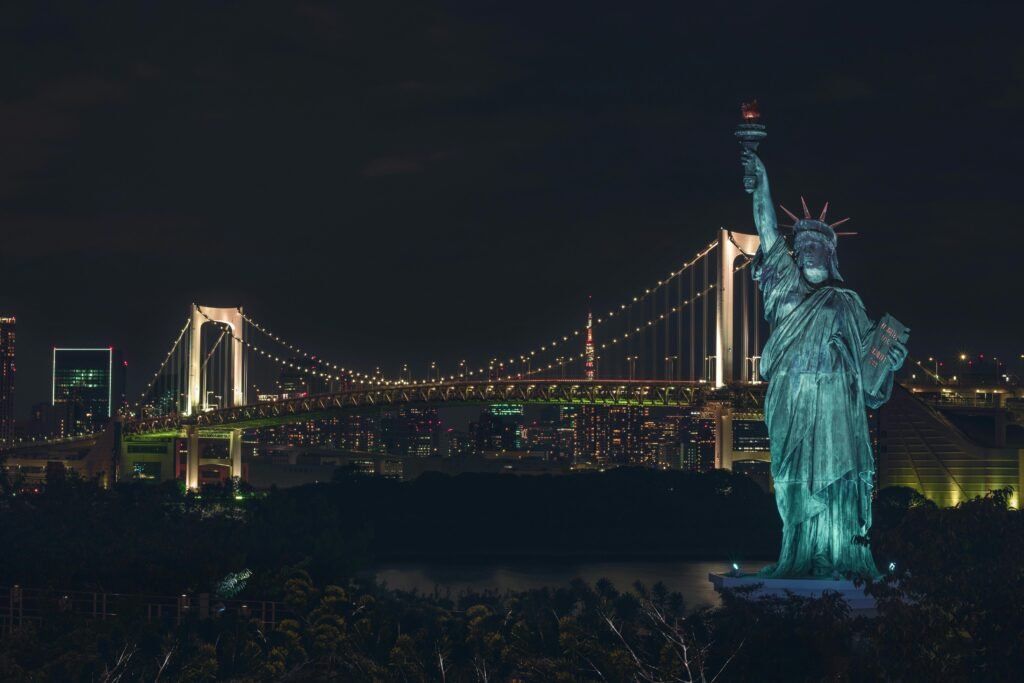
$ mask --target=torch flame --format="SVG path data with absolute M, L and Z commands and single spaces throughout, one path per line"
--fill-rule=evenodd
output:
M 760 118 L 759 106 L 756 99 L 751 102 L 741 104 L 742 119 L 749 121 L 754 121 Z

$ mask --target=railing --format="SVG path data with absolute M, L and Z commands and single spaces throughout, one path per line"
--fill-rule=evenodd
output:
M 717 396 L 724 399 L 735 393 L 732 388 L 716 389 L 711 384 L 691 381 L 606 379 L 599 380 L 559 379 L 518 379 L 514 380 L 471 382 L 446 382 L 379 387 L 351 388 L 344 391 L 215 410 L 187 418 L 174 416 L 144 419 L 125 423 L 125 432 L 141 434 L 177 429 L 184 425 L 194 425 L 202 429 L 235 426 L 243 428 L 268 420 L 285 420 L 314 413 L 346 408 L 375 407 L 416 403 L 468 403 L 509 402 L 543 404 L 578 404 L 656 406 L 672 407 L 697 405 Z M 763 385 L 745 390 L 753 396 Z
M 245 619 L 256 620 L 266 629 L 271 629 L 290 613 L 282 602 L 259 600 L 250 601 L 213 599 L 209 593 L 173 596 L 36 589 L 14 585 L 0 588 L 0 636 L 25 626 L 72 615 L 101 621 L 118 618 L 175 626 L 188 619 L 195 618 L 202 620 L 233 614 Z
M 11 451 L 21 449 L 28 449 L 43 446 L 52 446 L 68 444 L 81 443 L 97 439 L 104 431 L 105 428 L 90 432 L 84 432 L 77 434 L 59 437 L 49 436 L 25 439 L 24 438 L 5 440 L 0 440 L 0 451 Z
M 959 397 L 922 397 L 923 401 L 936 407 L 997 408 L 1003 407 L 998 397 L 973 398 Z

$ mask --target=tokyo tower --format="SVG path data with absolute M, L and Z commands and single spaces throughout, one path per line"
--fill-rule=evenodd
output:
M 591 380 L 595 379 L 595 351 L 593 339 L 592 322 L 592 314 L 590 302 L 590 298 L 588 296 L 588 306 L 586 330 L 585 357 L 585 376 L 587 380 Z

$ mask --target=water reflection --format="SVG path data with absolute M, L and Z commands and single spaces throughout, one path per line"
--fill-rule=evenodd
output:
M 554 589 L 567 587 L 573 579 L 580 578 L 591 584 L 602 578 L 609 579 L 619 591 L 632 591 L 634 583 L 638 581 L 649 587 L 660 581 L 671 591 L 681 593 L 690 609 L 718 605 L 718 597 L 708 579 L 709 572 L 726 572 L 732 566 L 730 561 L 691 561 L 671 562 L 590 562 L 573 564 L 530 563 L 514 564 L 510 563 L 488 564 L 395 563 L 378 566 L 375 573 L 377 580 L 392 589 L 454 597 L 464 592 L 496 591 L 500 593 L 548 587 Z M 767 560 L 750 565 L 758 567 L 771 562 Z

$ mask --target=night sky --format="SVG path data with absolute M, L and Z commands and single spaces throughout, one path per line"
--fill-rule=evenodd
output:
M 795 209 L 802 193 L 814 208 L 826 201 L 861 234 L 840 243 L 840 269 L 875 318 L 888 310 L 912 328 L 911 355 L 918 357 L 964 350 L 1016 357 L 1024 351 L 1022 323 L 1024 42 L 1009 11 L 964 5 L 956 14 L 892 3 L 871 12 L 854 3 L 781 10 L 768 3 L 668 3 L 654 11 L 627 4 L 501 2 L 505 9 L 484 9 L 484 3 L 132 2 L 7 3 L 0 11 L 0 226 L 0 314 L 18 315 L 18 413 L 47 396 L 52 345 L 119 345 L 130 363 L 130 389 L 137 391 L 175 337 L 193 300 L 210 305 L 243 305 L 252 315 L 325 356 L 395 374 L 401 363 L 454 362 L 519 352 L 580 324 L 589 293 L 598 308 L 612 306 L 676 268 L 725 227 L 750 229 L 751 211 L 732 134 L 741 101 L 758 98 L 770 131 L 762 150 L 776 201 Z

